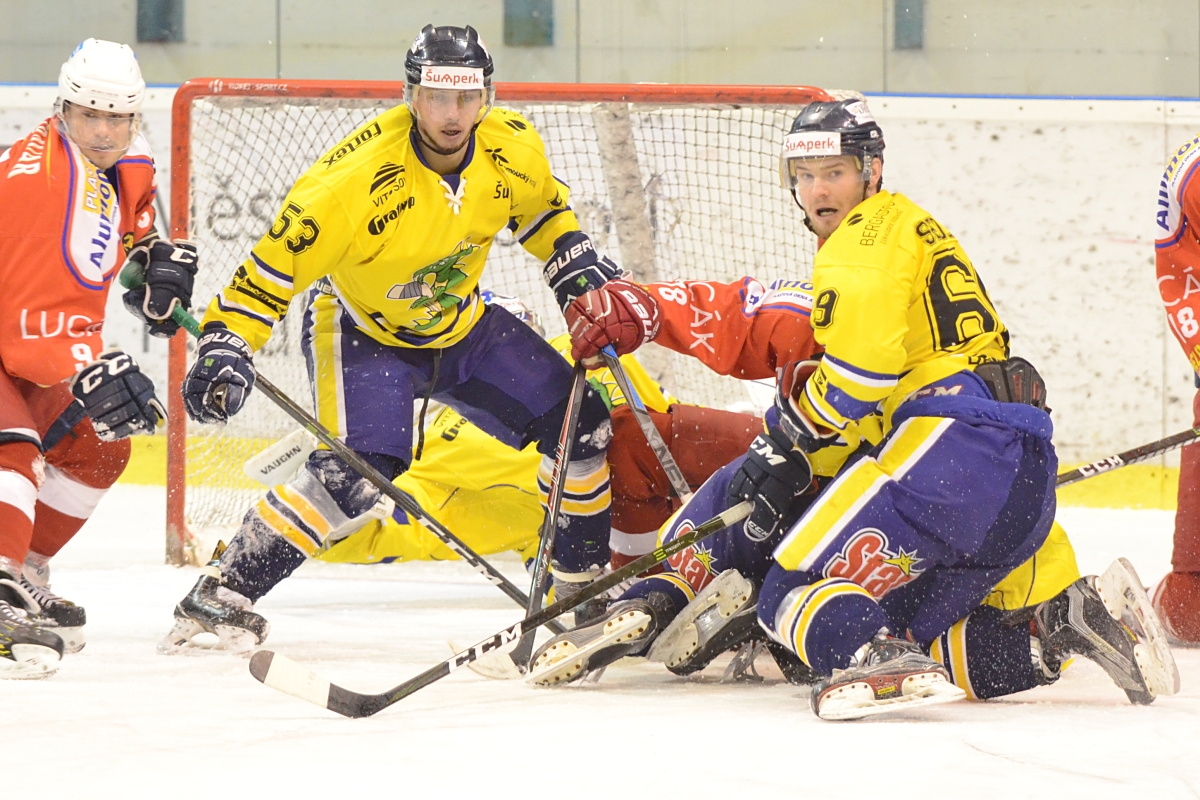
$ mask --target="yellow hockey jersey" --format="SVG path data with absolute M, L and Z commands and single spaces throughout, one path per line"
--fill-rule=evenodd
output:
M 820 424 L 841 430 L 881 409 L 886 431 L 896 408 L 914 391 L 977 364 L 1007 358 L 1008 334 L 975 270 L 957 239 L 922 209 L 902 195 L 882 191 L 857 205 L 818 251 L 813 269 L 814 301 L 811 320 L 817 342 L 825 346 L 826 353 L 797 401 L 805 413 Z
M 458 175 L 443 176 L 425 166 L 414 143 L 412 117 L 406 106 L 396 106 L 364 124 L 312 165 L 293 185 L 274 224 L 206 310 L 204 322 L 222 321 L 257 350 L 270 336 L 273 324 L 284 316 L 292 298 L 323 278 L 360 329 L 382 344 L 407 347 L 448 346 L 462 339 L 480 317 L 483 307 L 477 289 L 494 235 L 507 225 L 529 252 L 544 261 L 552 254 L 555 238 L 580 226 L 568 205 L 568 189 L 551 174 L 542 140 L 531 124 L 515 112 L 495 108 L 475 129 Z

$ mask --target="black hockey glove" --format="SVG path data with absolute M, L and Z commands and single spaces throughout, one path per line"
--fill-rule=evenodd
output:
M 167 416 L 163 406 L 155 396 L 153 383 L 141 370 L 133 358 L 124 352 L 113 350 L 101 354 L 98 360 L 86 366 L 72 379 L 71 390 L 90 418 L 99 438 L 105 441 L 116 441 L 140 432 L 151 433 Z
M 147 324 L 149 334 L 164 338 L 171 336 L 181 327 L 170 317 L 177 305 L 186 310 L 190 307 L 194 280 L 198 268 L 196 245 L 190 241 L 178 239 L 171 242 L 156 240 L 147 245 L 140 245 L 130 252 L 128 260 L 140 265 L 144 283 L 125 292 L 122 297 L 123 303 L 130 312 Z
M 623 271 L 607 257 L 598 255 L 590 238 L 580 231 L 571 231 L 560 236 L 555 242 L 555 250 L 544 268 L 545 279 L 555 294 L 560 308 L 565 312 L 572 301 L 589 291 L 600 287 L 609 280 L 623 277 Z
M 203 423 L 224 423 L 241 409 L 254 384 L 255 374 L 252 362 L 252 350 L 243 338 L 229 330 L 222 322 L 207 323 L 197 345 L 197 357 L 186 377 L 183 388 L 183 397 L 187 414 L 192 420 Z
M 778 424 L 788 439 L 804 452 L 810 454 L 837 442 L 841 435 L 840 431 L 818 427 L 799 407 L 796 400 L 809 378 L 820 365 L 816 359 L 789 363 L 779 371 L 774 405 L 778 415 Z
M 754 506 L 744 525 L 744 532 L 752 541 L 762 541 L 776 533 L 794 498 L 809 487 L 812 481 L 812 469 L 804 453 L 795 449 L 780 429 L 771 426 L 767 432 L 757 435 L 727 489 L 727 498 L 730 506 L 745 500 L 753 501 Z

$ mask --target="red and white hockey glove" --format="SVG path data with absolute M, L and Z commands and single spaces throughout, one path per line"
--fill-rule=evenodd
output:
M 565 315 L 572 342 L 572 357 L 590 367 L 598 364 L 598 356 L 602 348 L 611 344 L 618 356 L 629 353 L 651 340 L 657 335 L 661 321 L 661 312 L 655 299 L 641 286 L 625 280 L 610 280 L 598 288 L 587 292 L 571 302 L 566 309 Z

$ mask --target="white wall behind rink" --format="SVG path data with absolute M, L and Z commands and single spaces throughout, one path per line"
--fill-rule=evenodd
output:
M 1035 362 L 1047 380 L 1061 459 L 1088 462 L 1189 427 L 1192 390 L 1191 369 L 1166 327 L 1156 288 L 1153 261 L 1154 217 L 1157 188 L 1168 153 L 1200 130 L 1200 101 L 929 97 L 869 96 L 886 136 L 885 187 L 904 193 L 936 217 L 963 242 L 1013 335 L 1013 352 Z M 56 93 L 53 87 L 0 86 L 0 145 L 11 143 L 48 114 Z M 165 346 L 144 336 L 113 291 L 107 333 L 110 343 L 135 353 L 156 381 L 165 376 Z M 152 88 L 144 113 L 144 131 L 159 157 L 160 189 L 165 205 L 169 184 L 169 112 L 172 89 Z M 203 268 L 229 270 L 235 265 L 205 264 Z M 798 213 L 793 208 L 781 207 L 780 214 Z

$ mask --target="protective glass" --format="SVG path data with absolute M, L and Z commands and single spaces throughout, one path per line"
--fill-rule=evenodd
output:
M 494 88 L 489 86 L 482 89 L 461 90 L 436 88 L 410 84 L 405 85 L 405 101 L 414 116 L 420 116 L 415 107 L 419 104 L 438 114 L 447 112 L 456 107 L 464 112 L 476 109 L 473 124 L 479 124 L 493 107 L 495 95 Z
M 84 108 L 64 101 L 57 111 L 59 122 L 66 135 L 80 148 L 101 152 L 125 151 L 130 147 L 140 128 L 141 114 L 117 114 Z

